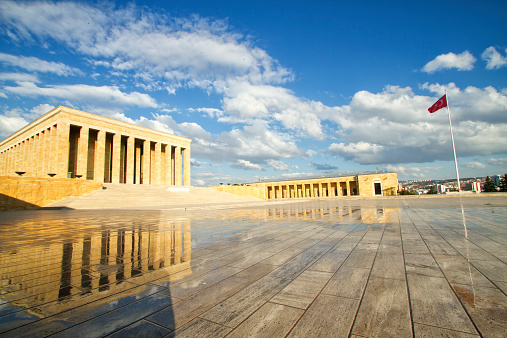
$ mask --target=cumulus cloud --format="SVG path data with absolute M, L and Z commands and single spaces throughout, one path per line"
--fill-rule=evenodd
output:
M 435 97 L 415 95 L 410 87 L 402 88 L 388 85 L 381 93 L 373 93 L 362 91 L 355 94 L 349 105 L 340 107 L 332 119 L 341 127 L 337 133 L 342 141 L 333 143 L 327 149 L 328 153 L 362 164 L 417 163 L 439 160 L 452 160 L 452 153 L 447 114 L 429 114 L 427 110 L 443 92 L 446 87 L 452 108 L 454 134 L 458 156 L 469 156 L 505 153 L 505 145 L 507 141 L 507 92 L 488 87 L 482 89 L 471 86 L 461 90 L 453 83 L 445 85 L 435 84 L 423 84 L 421 88 L 437 94 Z
M 450 53 L 438 55 L 435 59 L 427 63 L 421 70 L 427 73 L 431 73 L 445 69 L 456 69 L 460 71 L 467 71 L 473 69 L 473 65 L 477 59 L 469 52 L 465 51 L 460 54 Z
M 78 69 L 70 67 L 62 63 L 56 62 L 51 62 L 45 61 L 35 57 L 29 57 L 6 54 L 0 52 L 0 62 L 8 65 L 13 66 L 24 69 L 29 71 L 47 73 L 54 73 L 61 76 L 66 76 L 78 74 L 82 74 L 82 72 Z
M 262 49 L 252 46 L 244 36 L 232 32 L 225 21 L 208 19 L 195 16 L 188 18 L 174 18 L 162 13 L 153 13 L 149 11 L 140 11 L 133 5 L 116 9 L 111 6 L 95 6 L 83 3 L 51 2 L 43 2 L 39 1 L 28 3 L 5 1 L 0 4 L 0 17 L 12 36 L 25 40 L 50 38 L 95 59 L 94 64 L 111 68 L 120 72 L 130 72 L 138 76 L 150 76 L 161 81 L 170 91 L 186 86 L 221 91 L 225 80 L 232 78 L 245 78 L 252 83 L 284 83 L 293 79 L 293 73 L 282 66 Z
M 325 171 L 336 170 L 339 168 L 333 165 L 325 164 L 312 163 L 309 165 L 316 169 L 320 171 Z
M 491 46 L 486 49 L 482 54 L 482 58 L 486 63 L 486 68 L 491 70 L 494 69 L 498 69 L 507 65 L 507 56 L 502 55 L 497 51 L 495 47 Z M 507 47 L 505 51 L 507 55 Z
M 278 171 L 290 171 L 292 167 L 297 169 L 297 166 L 291 166 L 286 164 L 282 161 L 271 159 L 266 162 L 266 164 L 267 166 L 272 168 Z
M 229 165 L 233 168 L 248 170 L 261 171 L 264 169 L 257 164 L 251 163 L 250 161 L 246 160 L 241 160 L 241 159 L 234 162 Z
M 464 164 L 464 168 L 465 167 L 469 169 L 479 169 L 486 168 L 486 165 L 480 162 L 474 161 L 472 162 L 468 162 Z
M 24 73 L 0 73 L 0 81 L 10 81 L 19 82 L 17 81 L 26 82 L 35 82 L 33 83 L 39 82 L 39 81 L 36 75 Z
M 507 158 L 491 158 L 487 160 L 487 163 L 491 165 L 498 166 L 507 166 Z
M 155 100 L 147 94 L 137 92 L 125 93 L 121 91 L 118 87 L 112 86 L 93 86 L 81 84 L 79 85 L 56 85 L 41 87 L 32 82 L 24 82 L 20 81 L 16 87 L 12 86 L 6 86 L 3 90 L 22 96 L 36 97 L 41 96 L 61 99 L 72 100 L 84 103 L 92 101 L 101 102 L 104 104 L 117 104 L 130 106 L 147 107 L 157 108 L 158 105 Z

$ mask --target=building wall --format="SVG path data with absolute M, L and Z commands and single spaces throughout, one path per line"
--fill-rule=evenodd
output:
M 45 206 L 52 203 L 68 197 L 75 197 L 82 196 L 102 188 L 102 184 L 98 182 L 82 180 L 50 178 L 12 177 L 0 176 L 0 210 L 27 209 Z
M 212 187 L 220 191 L 224 191 L 240 195 L 251 196 L 267 200 L 278 199 L 307 198 L 332 197 L 351 196 L 357 195 L 364 196 L 393 196 L 397 194 L 397 185 L 398 187 L 397 173 L 393 172 L 382 173 L 366 174 L 361 174 L 350 176 L 346 176 L 301 180 L 268 182 L 247 184 L 240 186 L 224 186 Z
M 59 106 L 7 138 L 0 143 L 0 175 L 13 176 L 20 174 L 26 177 L 41 177 L 72 178 L 81 177 L 87 180 L 110 183 L 147 184 L 165 184 L 190 186 L 190 139 L 149 129 L 62 106 Z

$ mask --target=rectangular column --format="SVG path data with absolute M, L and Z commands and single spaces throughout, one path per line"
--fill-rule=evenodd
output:
M 113 135 L 112 158 L 112 179 L 111 183 L 120 183 L 120 170 L 121 148 L 121 136 L 118 132 Z
M 106 131 L 99 130 L 97 134 L 97 139 L 95 151 L 95 155 L 94 162 L 95 160 L 94 171 L 94 180 L 100 182 L 104 182 L 105 157 L 106 137 Z
M 174 185 L 179 186 L 183 185 L 182 184 L 182 163 L 181 148 L 180 146 L 176 146 L 175 151 L 175 160 Z
M 57 156 L 56 161 L 57 165 L 56 178 L 66 178 L 67 176 L 69 156 L 69 147 L 70 125 L 66 122 L 59 122 L 57 128 Z
M 143 144 L 143 170 L 142 168 L 143 174 L 142 172 L 143 178 L 143 184 L 150 184 L 150 180 L 151 160 L 151 147 L 150 143 L 152 143 L 148 140 L 145 140 Z
M 129 136 L 127 140 L 127 166 L 126 183 L 129 184 L 133 184 L 134 182 L 134 167 L 135 156 L 134 158 L 135 152 L 135 138 L 131 136 Z
M 350 185 L 350 183 L 347 179 L 346 184 L 347 196 L 351 196 Z
M 142 151 L 142 145 L 138 139 L 135 143 L 135 184 L 141 184 L 141 179 L 142 167 L 141 169 L 142 163 L 142 159 L 141 155 Z
M 153 185 L 154 184 L 160 184 L 161 172 L 161 145 L 160 141 L 155 143 L 154 151 L 153 176 L 151 179 Z
M 88 154 L 89 130 L 89 128 L 85 126 L 81 126 L 78 140 L 77 159 L 77 166 L 76 175 L 82 175 L 82 178 L 86 179 L 87 174 Z
M 190 158 L 191 160 L 190 152 L 190 148 L 184 148 L 183 153 L 184 151 L 183 162 L 184 160 L 183 169 L 184 173 L 183 174 L 184 182 L 184 186 L 191 186 L 191 163 Z
M 49 135 L 50 135 L 49 147 L 48 149 L 49 153 L 48 157 L 49 161 L 48 168 L 48 173 L 56 174 L 57 170 L 57 150 L 58 152 L 57 146 L 58 144 L 57 129 L 56 125 L 52 125 L 54 126 L 51 126 Z

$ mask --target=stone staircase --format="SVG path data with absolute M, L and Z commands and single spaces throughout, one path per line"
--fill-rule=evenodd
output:
M 95 191 L 87 195 L 80 197 L 73 197 L 64 199 L 46 206 L 50 208 L 93 209 L 110 209 L 125 208 L 134 209 L 138 208 L 147 209 L 177 209 L 231 205 L 242 204 L 257 204 L 265 201 L 254 197 L 240 196 L 224 192 L 220 192 L 212 188 L 190 187 L 178 187 L 163 185 L 137 185 L 115 184 L 104 184 L 103 189 Z

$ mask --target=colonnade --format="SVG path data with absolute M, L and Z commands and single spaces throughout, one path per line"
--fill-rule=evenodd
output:
M 180 185 L 190 186 L 190 140 L 180 137 L 147 129 L 83 112 L 79 113 L 87 114 L 88 120 L 63 118 L 55 119 L 44 127 L 36 125 L 8 140 L 9 142 L 0 141 L 0 176 L 22 175 L 28 177 L 78 178 L 108 183 Z M 110 124 L 109 121 L 113 121 L 117 124 L 122 123 L 121 128 Z M 95 122 L 94 117 L 101 120 Z
M 284 182 L 267 183 L 265 187 L 267 199 L 280 199 L 301 198 L 324 197 L 330 197 L 345 196 L 358 195 L 358 190 L 357 179 L 354 177 L 345 178 L 336 181 L 310 180 L 306 181 Z

